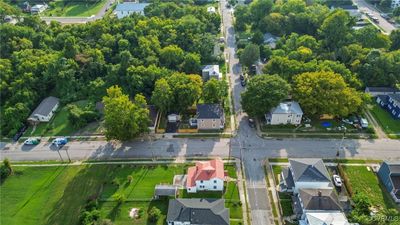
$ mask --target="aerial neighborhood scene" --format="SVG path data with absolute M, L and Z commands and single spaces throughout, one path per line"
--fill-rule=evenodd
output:
M 400 0 L 94 0 L 77 1 L 63 0 L 0 0 L 0 225 L 312 225 L 400 225 Z

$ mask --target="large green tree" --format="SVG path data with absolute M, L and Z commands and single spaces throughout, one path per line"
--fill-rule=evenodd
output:
M 259 59 L 260 55 L 260 51 L 259 46 L 258 46 L 254 44 L 248 44 L 244 49 L 240 56 L 240 62 L 244 65 L 248 67 L 249 67 Z
M 308 72 L 295 76 L 293 88 L 293 96 L 300 104 L 306 114 L 313 115 L 317 115 L 327 114 L 335 116 L 347 116 L 352 113 L 357 112 L 362 104 L 361 94 L 354 89 L 349 87 L 344 80 L 342 76 L 333 72 L 319 71 L 321 72 Z
M 335 51 L 346 44 L 352 39 L 351 34 L 353 24 L 354 26 L 354 21 L 346 11 L 342 10 L 335 10 L 325 19 L 319 31 L 321 37 L 322 37 L 325 44 L 331 51 Z
M 241 95 L 242 98 L 241 101 L 243 109 L 251 116 L 261 116 L 270 111 L 274 107 L 275 107 L 283 100 L 288 97 L 290 86 L 285 80 L 276 75 L 259 75 L 254 77 L 250 80 L 246 89 Z
M 226 98 L 228 94 L 228 85 L 226 81 L 224 80 L 218 80 L 214 78 L 212 78 L 204 84 L 203 88 L 203 92 L 202 96 L 205 103 L 219 103 L 223 102 L 224 98 Z
M 111 86 L 107 91 L 107 95 L 103 98 L 104 108 L 104 119 L 105 135 L 108 140 L 119 140 L 124 141 L 129 140 L 136 137 L 140 134 L 148 130 L 149 118 L 149 111 L 148 111 L 145 99 L 142 95 L 136 95 L 134 102 L 130 101 L 129 96 L 122 93 L 121 87 L 115 86 Z

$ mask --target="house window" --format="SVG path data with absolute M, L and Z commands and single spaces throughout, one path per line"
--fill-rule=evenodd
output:
M 211 120 L 214 122 L 217 120 L 215 119 Z
M 203 183 L 203 180 L 201 180 L 200 183 Z
M 212 127 L 215 128 L 217 126 L 213 123 Z
M 214 189 L 217 189 L 217 186 L 214 186 Z
M 215 181 L 214 179 L 214 183 L 217 183 L 216 179 Z

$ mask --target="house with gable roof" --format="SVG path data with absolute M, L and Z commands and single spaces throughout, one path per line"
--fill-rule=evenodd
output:
M 329 174 L 322 160 L 323 159 L 307 158 L 303 158 L 299 159 L 289 159 L 289 167 L 282 170 L 281 174 L 281 178 L 280 187 L 281 191 L 298 193 L 300 189 L 311 188 L 315 189 L 322 188 L 320 189 L 328 188 L 332 188 L 333 186 L 331 182 Z
M 188 168 L 187 174 L 186 189 L 188 193 L 195 193 L 198 191 L 223 191 L 224 187 L 225 174 L 224 169 L 224 164 L 221 158 L 217 158 L 212 160 L 201 162 L 203 161 L 196 162 L 196 165 Z
M 265 117 L 267 124 L 273 125 L 284 124 L 288 124 L 299 125 L 301 122 L 303 114 L 303 112 L 298 102 L 294 101 L 287 101 L 281 103 L 276 107 L 272 108 L 271 111 L 266 114 L 265 113 Z

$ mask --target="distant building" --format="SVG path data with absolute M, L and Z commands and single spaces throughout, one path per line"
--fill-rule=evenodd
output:
M 331 7 L 331 10 L 333 10 L 337 8 L 343 9 L 344 10 L 348 12 L 350 16 L 355 17 L 358 19 L 360 19 L 362 15 L 357 5 L 340 5 L 335 8 L 336 7 Z
M 292 101 L 287 101 L 289 102 L 284 102 L 280 103 L 277 107 L 273 108 L 269 113 L 265 114 L 265 117 L 267 124 L 274 125 L 284 124 L 288 124 L 299 125 L 301 122 L 303 114 L 303 112 L 298 102 Z
M 29 117 L 28 120 L 29 122 L 34 123 L 45 122 L 49 122 L 53 116 L 54 112 L 56 111 L 59 106 L 59 99 L 55 97 L 48 97 L 42 100 L 42 101 L 32 113 Z
M 229 209 L 225 208 L 225 203 L 224 199 L 178 199 L 170 199 L 169 202 L 168 211 L 166 221 L 168 225 L 230 225 L 229 216 Z
M 34 14 L 39 14 L 46 10 L 48 6 L 47 4 L 36 4 L 38 5 L 34 5 L 30 10 L 31 13 Z
M 217 130 L 224 129 L 225 122 L 224 113 L 222 106 L 219 104 L 198 104 L 197 107 L 196 121 L 197 127 L 200 130 Z
M 207 8 L 207 12 L 210 13 L 216 13 L 216 11 L 215 7 L 210 6 L 210 7 Z
M 381 165 L 378 172 L 378 176 L 380 179 L 382 183 L 395 201 L 396 203 L 400 203 L 400 161 L 396 162 L 390 162 L 386 161 L 381 164 Z
M 196 162 L 196 165 L 188 168 L 187 175 L 186 190 L 190 193 L 195 193 L 198 191 L 223 191 L 224 187 L 225 172 L 224 171 L 224 163 L 220 158 L 216 158 L 216 159 L 208 161 L 200 162 L 202 161 Z
M 365 89 L 365 93 L 367 93 L 374 97 L 376 97 L 378 95 L 398 94 L 400 94 L 400 90 L 396 88 L 388 87 L 366 87 Z
M 149 3 L 143 3 L 129 2 L 126 2 L 118 4 L 115 10 L 115 13 L 118 19 L 120 19 L 133 14 L 134 13 L 141 14 L 139 15 L 144 15 L 144 11 L 145 7 L 149 5 Z
M 214 78 L 218 80 L 221 80 L 222 78 L 222 73 L 220 73 L 219 65 L 206 65 L 202 70 L 202 77 L 204 81 L 206 81 L 212 78 Z
M 280 38 L 270 33 L 265 33 L 264 36 L 264 44 L 268 44 L 271 49 L 275 49 L 276 48 L 276 44 L 279 39 Z

